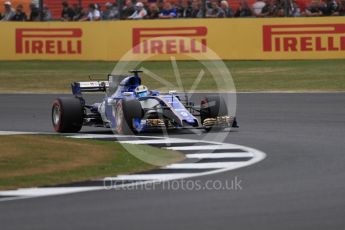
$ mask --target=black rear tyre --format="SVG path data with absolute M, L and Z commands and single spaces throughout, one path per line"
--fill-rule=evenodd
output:
M 79 99 L 74 97 L 68 98 L 58 98 L 53 101 L 52 108 L 52 123 L 54 128 L 56 132 L 65 133 L 70 133 L 79 132 L 81 129 L 83 124 L 84 110 L 82 105 Z

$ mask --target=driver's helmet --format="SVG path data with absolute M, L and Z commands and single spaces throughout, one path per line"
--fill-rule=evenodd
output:
M 148 95 L 148 88 L 144 85 L 140 85 L 136 87 L 134 91 L 137 97 L 144 97 Z

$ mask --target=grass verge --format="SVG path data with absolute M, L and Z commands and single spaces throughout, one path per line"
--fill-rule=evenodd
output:
M 0 190 L 49 185 L 53 185 L 117 175 L 117 174 L 138 172 L 153 169 L 157 167 L 142 161 L 132 155 L 119 143 L 93 140 L 84 140 L 68 138 L 60 136 L 36 135 L 17 135 L 13 136 L 0 136 Z M 145 152 L 148 156 L 159 159 L 160 164 L 167 164 L 179 161 L 183 159 L 183 154 L 177 152 L 141 145 L 140 149 Z M 128 145 L 127 148 L 133 145 Z
M 224 61 L 232 75 L 237 91 L 341 91 L 345 91 L 345 59 L 341 60 L 316 60 L 294 61 Z M 89 81 L 88 75 L 96 73 L 98 78 L 103 78 L 109 73 L 111 73 L 116 63 L 96 61 L 92 62 L 71 61 L 0 61 L 0 92 L 4 93 L 19 92 L 37 92 L 41 93 L 62 92 L 70 92 L 70 83 L 74 81 Z M 202 67 L 201 63 L 194 61 L 178 61 L 179 70 L 182 77 L 183 86 L 187 89 L 191 87 Z M 177 85 L 171 62 L 142 62 L 140 65 L 175 85 Z M 213 90 L 217 88 L 217 78 L 212 78 L 210 72 L 206 70 L 205 74 L 196 90 Z M 161 88 L 162 84 L 144 75 L 144 83 L 151 88 Z

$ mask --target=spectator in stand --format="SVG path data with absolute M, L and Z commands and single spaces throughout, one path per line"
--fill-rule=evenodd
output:
M 105 6 L 105 9 L 102 13 L 102 20 L 111 20 L 112 18 L 110 17 L 110 13 L 112 8 L 112 4 L 110 2 L 106 2 L 104 6 Z
M 181 4 L 179 5 L 177 10 L 178 14 L 178 17 L 181 18 L 191 18 L 192 16 L 192 8 L 189 0 L 182 0 Z
M 338 12 L 333 15 L 341 16 L 345 16 L 345 0 L 340 0 L 338 10 Z
M 118 12 L 116 7 L 112 7 L 114 6 L 109 2 L 108 1 L 105 5 L 105 10 L 103 11 L 102 18 L 104 20 L 110 20 L 114 19 L 118 16 Z
M 5 10 L 3 15 L 2 16 L 1 22 L 2 21 L 10 21 L 14 16 L 16 14 L 14 8 L 13 10 L 11 2 L 7 1 L 4 4 L 4 8 Z
M 274 4 L 276 8 L 276 12 L 275 17 L 285 17 L 285 5 L 286 1 L 284 0 L 274 0 Z
M 112 6 L 113 4 L 112 8 L 115 13 L 116 17 L 117 20 L 118 16 L 118 15 L 120 11 L 119 9 L 117 0 L 114 0 Z
M 338 6 L 337 2 L 334 0 L 326 0 L 325 6 L 323 8 L 323 15 L 326 16 L 333 16 L 339 14 L 337 13 L 339 9 Z
M 206 17 L 209 18 L 224 18 L 225 16 L 225 12 L 221 9 L 223 8 L 220 8 L 218 4 L 218 0 L 213 0 L 210 2 L 210 6 L 207 10 Z
M 290 0 L 289 15 L 293 17 L 297 17 L 301 16 L 301 10 L 296 0 Z
M 29 21 L 40 21 L 40 15 L 39 8 L 35 5 L 37 4 L 31 3 L 29 7 L 30 7 L 30 14 Z
M 163 8 L 160 13 L 159 16 L 160 19 L 167 19 L 176 18 L 177 16 L 177 14 L 176 9 L 173 8 L 170 2 L 165 2 L 163 6 Z
M 20 5 L 17 5 L 15 14 L 11 19 L 11 21 L 25 21 L 27 20 L 27 16 L 25 12 L 23 10 L 23 5 L 19 4 Z
M 95 4 L 89 4 L 89 11 L 86 17 L 83 18 L 79 21 L 99 21 L 101 19 L 101 15 L 99 10 L 97 9 L 96 8 Z
M 323 14 L 324 7 L 320 1 L 321 0 L 312 0 L 310 4 L 307 8 L 305 12 L 305 16 L 311 17 L 318 16 L 322 16 Z
M 177 14 L 177 10 L 180 5 L 180 1 L 182 0 L 163 0 L 163 3 L 168 2 L 171 4 L 173 10 L 174 8 L 176 10 L 176 14 Z M 164 4 L 163 5 L 164 7 Z
M 147 10 L 149 6 L 149 4 L 148 0 L 139 0 L 136 2 L 141 2 L 143 5 L 144 9 L 146 9 Z
M 122 11 L 122 18 L 125 19 L 132 15 L 135 11 L 135 9 L 133 5 L 132 0 L 127 0 L 125 4 L 125 6 L 123 6 Z
M 255 16 L 261 17 L 260 16 L 262 15 L 260 15 L 262 12 L 263 7 L 267 4 L 262 0 L 257 0 L 252 6 L 253 11 Z
M 225 17 L 228 18 L 233 17 L 233 11 L 229 5 L 227 1 L 223 0 L 222 0 L 220 4 L 221 7 L 225 14 Z
M 137 2 L 135 6 L 135 11 L 132 15 L 127 18 L 129 19 L 143 19 L 147 14 L 147 12 L 142 2 Z
M 260 14 L 256 16 L 259 17 L 273 17 L 275 14 L 275 10 L 276 8 L 274 3 L 273 5 L 273 0 L 265 0 L 265 5 L 262 9 Z
M 193 0 L 192 3 L 192 8 L 191 17 L 194 18 L 202 18 L 201 2 L 200 0 Z
M 100 14 L 102 10 L 101 9 L 101 5 L 98 3 L 94 3 L 95 7 L 95 10 L 96 8 L 99 12 L 100 10 Z
M 44 5 L 43 8 L 43 21 L 51 21 L 52 19 L 52 15 L 50 11 L 48 6 L 46 5 Z
M 252 17 L 254 14 L 252 9 L 249 5 L 247 0 L 241 0 L 240 3 L 240 5 L 235 14 L 235 17 Z
M 85 17 L 86 16 L 86 12 L 83 9 L 79 4 L 73 4 L 73 10 L 74 12 L 73 21 L 78 21 Z
M 145 17 L 145 19 L 158 19 L 159 17 L 160 11 L 156 3 L 150 3 L 147 14 Z
M 275 17 L 279 14 L 280 6 L 280 2 L 277 0 L 265 0 L 265 5 L 262 9 L 260 14 L 257 15 L 257 17 Z
M 103 16 L 103 12 L 101 8 L 102 8 L 100 4 L 98 3 L 94 3 L 95 9 L 99 11 L 100 15 L 100 19 L 98 20 L 101 20 Z
M 256 15 L 256 17 L 284 17 L 285 15 L 285 8 L 284 6 L 285 0 L 281 1 L 282 0 L 265 0 L 265 6 L 262 8 L 261 13 Z M 292 10 L 289 7 L 290 11 Z
M 117 0 L 114 0 L 112 4 L 112 9 L 115 13 L 116 12 L 117 17 L 119 12 L 118 4 Z
M 69 6 L 68 2 L 67 1 L 63 1 L 62 4 L 61 20 L 64 21 L 72 21 L 75 15 L 75 14 L 74 10 L 70 7 Z
M 305 14 L 305 9 L 306 11 L 307 6 L 304 0 L 294 0 L 300 10 L 300 14 L 303 15 Z

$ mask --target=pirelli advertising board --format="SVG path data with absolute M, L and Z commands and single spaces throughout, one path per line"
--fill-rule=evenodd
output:
M 100 22 L 76 22 L 18 23 L 0 23 L 1 42 L 0 47 L 0 60 L 33 60 L 37 59 L 46 60 L 136 60 L 148 59 L 153 60 L 169 60 L 173 55 L 177 60 L 202 59 L 210 59 L 210 53 L 213 59 L 241 60 L 296 59 L 338 59 L 345 58 L 345 23 L 343 17 L 322 17 L 318 18 L 230 19 L 160 20 L 122 21 Z

